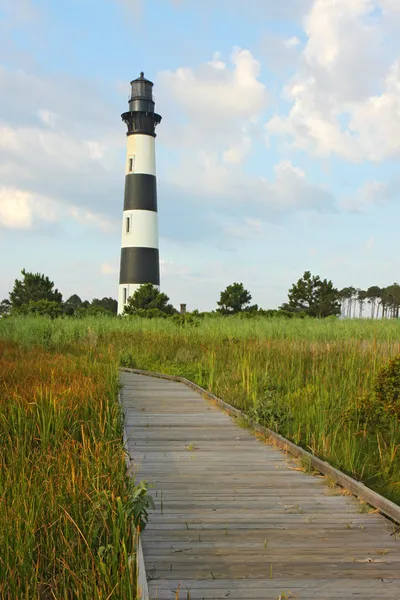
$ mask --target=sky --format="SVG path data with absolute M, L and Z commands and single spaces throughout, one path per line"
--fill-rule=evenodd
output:
M 242 282 L 252 295 L 252 302 L 273 309 L 286 301 L 288 289 L 306 270 L 331 280 L 339 289 L 350 285 L 363 289 L 372 285 L 385 286 L 400 280 L 400 0 L 156 0 L 0 0 L 0 299 L 7 297 L 22 268 L 50 276 L 65 299 L 76 292 L 82 299 L 117 295 L 125 171 L 126 128 L 119 116 L 128 109 L 129 82 L 142 72 L 154 82 L 156 110 L 163 118 L 157 129 L 156 147 L 160 242 L 161 288 L 176 306 L 186 302 L 188 309 L 214 310 L 221 291 L 232 282 Z

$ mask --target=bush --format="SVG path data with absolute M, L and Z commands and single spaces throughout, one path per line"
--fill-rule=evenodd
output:
M 136 360 L 133 354 L 132 350 L 124 350 L 120 355 L 119 360 L 119 364 L 121 367 L 130 368 L 136 368 L 137 366 Z
M 348 420 L 354 423 L 357 423 L 358 427 L 382 432 L 388 429 L 391 420 L 395 419 L 400 421 L 400 356 L 389 361 L 388 365 L 380 369 L 376 377 L 374 386 L 372 391 L 365 392 L 357 397 L 355 404 L 344 411 L 342 415 L 344 422 Z
M 194 327 L 198 327 L 199 325 L 199 320 L 193 317 L 192 315 L 188 314 L 175 314 L 171 317 L 171 321 L 175 323 L 179 326 L 182 327 L 189 326 Z
M 37 301 L 31 301 L 27 304 L 21 305 L 17 310 L 16 308 L 14 312 L 18 314 L 29 315 L 34 315 L 47 316 L 53 319 L 62 315 L 62 307 L 60 303 L 53 301 L 46 300 L 42 299 Z
M 400 356 L 390 360 L 387 367 L 382 368 L 379 372 L 376 379 L 374 390 L 377 404 L 382 407 L 383 411 L 387 413 L 398 420 L 400 420 Z

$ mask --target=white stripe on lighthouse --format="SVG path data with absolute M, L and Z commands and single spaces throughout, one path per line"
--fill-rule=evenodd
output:
M 127 136 L 127 149 L 126 174 L 132 173 L 156 175 L 155 144 L 155 139 L 153 136 L 141 134 L 135 134 Z
M 157 212 L 144 210 L 123 211 L 123 222 L 121 247 L 139 247 L 158 248 L 158 216 Z

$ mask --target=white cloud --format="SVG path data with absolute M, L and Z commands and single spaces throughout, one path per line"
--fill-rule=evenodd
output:
M 287 117 L 275 116 L 267 123 L 267 134 L 288 137 L 293 147 L 323 156 L 334 154 L 355 162 L 367 160 L 380 161 L 400 154 L 400 62 L 394 53 L 399 41 L 394 44 L 387 43 L 387 20 L 376 14 L 382 0 L 355 0 L 339 3 L 335 0 L 314 0 L 313 6 L 305 21 L 305 28 L 308 40 L 303 52 L 301 65 L 296 75 L 285 87 L 284 96 L 292 105 Z M 394 10 L 394 4 L 385 2 L 386 11 Z
M 237 48 L 232 52 L 231 59 L 234 68 L 231 69 L 215 55 L 213 60 L 201 66 L 196 70 L 186 67 L 179 68 L 174 72 L 164 71 L 159 74 L 159 81 L 169 92 L 188 116 L 195 116 L 210 127 L 214 125 L 216 120 L 229 121 L 240 117 L 246 119 L 259 115 L 264 110 L 267 100 L 266 87 L 259 81 L 260 69 L 260 63 L 254 58 L 249 50 Z
M 180 150 L 190 148 L 190 152 L 182 152 L 179 162 L 171 165 L 165 173 L 169 183 L 186 191 L 187 196 L 195 201 L 208 202 L 207 210 L 234 211 L 237 218 L 246 219 L 247 215 L 242 213 L 250 206 L 254 212 L 254 219 L 265 218 L 298 210 L 330 210 L 335 202 L 333 196 L 323 189 L 308 183 L 304 172 L 286 159 L 276 166 L 274 180 L 247 174 L 242 166 L 252 149 L 253 142 L 259 135 L 260 119 L 268 104 L 267 88 L 260 81 L 260 64 L 248 50 L 235 49 L 231 56 L 231 66 L 224 62 L 220 53 L 215 53 L 211 61 L 194 69 L 182 67 L 173 72 L 162 72 L 159 77 L 158 94 L 171 99 L 174 104 L 166 123 L 172 134 L 163 131 L 164 144 L 175 144 Z M 225 231 L 233 235 L 247 235 L 248 222 L 243 230 L 243 223 L 226 227 L 222 226 Z M 176 122 L 174 116 L 183 114 L 187 117 L 187 123 Z M 293 46 L 298 43 L 293 39 L 289 44 Z M 222 221 L 216 217 L 215 222 Z
M 297 36 L 292 36 L 292 37 L 285 39 L 283 43 L 288 48 L 295 48 L 301 44 L 301 42 Z
M 0 88 L 7 92 L 0 95 L 0 181 L 5 188 L 19 190 L 22 194 L 20 202 L 24 206 L 25 216 L 20 222 L 26 227 L 36 227 L 39 221 L 46 221 L 45 217 L 40 217 L 38 201 L 31 198 L 46 198 L 55 205 L 58 214 L 87 226 L 98 228 L 105 232 L 114 230 L 114 224 L 106 214 L 115 214 L 115 197 L 123 195 L 123 176 L 118 177 L 118 167 L 123 170 L 124 128 L 116 128 L 112 113 L 104 102 L 96 102 L 88 113 L 86 109 L 94 95 L 100 97 L 95 83 L 82 82 L 66 77 L 49 77 L 39 76 L 19 70 L 6 69 L 0 66 Z M 3 204 L 3 222 L 18 224 L 9 214 L 9 208 L 5 209 Z M 29 89 L 29 106 L 26 105 L 26 89 Z
M 51 111 L 43 109 L 39 109 L 38 111 L 38 115 L 42 122 L 52 128 L 55 128 L 57 125 L 58 115 Z
M 54 223 L 63 221 L 69 218 L 82 224 L 92 226 L 106 232 L 113 230 L 115 225 L 112 221 L 101 214 L 89 211 L 80 207 L 72 205 L 66 205 L 59 202 L 55 199 L 14 187 L 0 186 L 0 228 L 19 230 L 27 230 L 36 228 L 45 223 Z
M 100 270 L 103 275 L 113 275 L 117 273 L 117 268 L 109 263 L 110 262 L 105 262 L 101 264 Z
M 228 163 L 237 164 L 241 164 L 251 149 L 252 143 L 250 136 L 244 135 L 240 141 L 223 152 L 222 155 L 223 162 Z
M 159 74 L 157 84 L 157 97 L 165 107 L 170 107 L 163 123 L 162 143 L 181 148 L 190 147 L 199 155 L 210 152 L 210 147 L 222 154 L 225 161 L 237 164 L 243 162 L 251 149 L 254 133 L 268 104 L 268 95 L 266 87 L 260 80 L 260 64 L 249 50 L 237 48 L 232 51 L 229 64 L 222 60 L 220 53 L 214 53 L 212 60 L 202 64 L 195 68 L 181 67 L 174 71 L 164 71 Z
M 23 230 L 30 229 L 33 225 L 35 220 L 52 222 L 57 220 L 57 212 L 55 203 L 48 198 L 15 188 L 0 186 L 0 226 L 9 229 L 18 229 Z

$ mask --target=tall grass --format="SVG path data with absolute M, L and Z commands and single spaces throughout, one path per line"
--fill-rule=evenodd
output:
M 249 414 L 258 421 L 272 428 L 395 501 L 400 503 L 400 434 L 397 420 L 389 419 L 383 428 L 380 423 L 364 423 L 362 416 L 362 399 L 371 392 L 377 372 L 392 357 L 400 353 L 400 322 L 393 320 L 378 321 L 364 320 L 339 321 L 334 319 L 310 320 L 211 318 L 200 320 L 197 327 L 181 326 L 171 320 L 96 317 L 79 320 L 70 319 L 51 321 L 44 318 L 5 319 L 0 325 L 0 335 L 23 345 L 40 345 L 54 352 L 83 353 L 91 364 L 117 362 L 122 353 L 126 365 L 186 376 Z
M 135 599 L 136 593 L 135 556 L 135 507 L 132 501 L 134 485 L 127 475 L 122 440 L 121 415 L 117 399 L 118 377 L 116 366 L 110 361 L 99 365 L 83 351 L 76 349 L 75 353 L 51 352 L 39 345 L 23 347 L 8 341 L 0 341 L 0 598 L 7 600 L 76 600 Z M 35 325 L 43 332 L 46 323 L 37 321 Z

